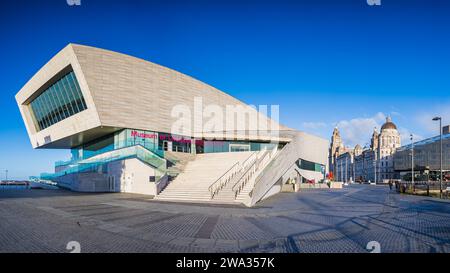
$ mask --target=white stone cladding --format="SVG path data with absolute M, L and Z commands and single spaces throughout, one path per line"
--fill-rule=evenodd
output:
M 247 107 L 246 104 L 215 88 L 191 77 L 160 65 L 127 55 L 102 49 L 82 45 L 70 44 L 57 54 L 32 77 L 15 96 L 32 144 L 34 148 L 42 147 L 55 148 L 70 148 L 123 128 L 129 128 L 171 133 L 173 123 L 179 118 L 173 117 L 171 111 L 178 105 L 185 105 L 192 111 L 191 121 L 192 131 L 190 136 L 200 137 L 207 134 L 211 137 L 218 136 L 218 132 L 204 131 L 204 126 L 196 126 L 195 117 L 199 118 L 201 114 L 194 111 L 194 99 L 199 98 L 204 106 L 211 105 L 217 105 L 225 109 L 227 105 Z M 73 70 L 78 81 L 83 95 L 87 104 L 88 109 L 63 120 L 41 131 L 37 131 L 32 120 L 29 103 L 47 86 L 51 84 L 60 73 L 66 70 Z M 259 121 L 257 129 L 264 131 L 265 128 L 280 130 L 292 130 L 251 109 L 250 111 L 258 116 Z M 280 140 L 269 136 L 260 136 L 256 133 L 234 132 L 229 138 L 244 134 L 245 138 L 269 140 Z M 244 127 L 252 129 L 247 118 Z

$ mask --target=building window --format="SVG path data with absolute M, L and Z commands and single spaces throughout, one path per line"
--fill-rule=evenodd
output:
M 37 130 L 40 131 L 58 122 L 87 109 L 86 103 L 75 75 L 73 71 L 71 71 L 45 90 L 30 103 L 34 122 Z
M 325 166 L 322 165 L 317 163 L 301 159 L 300 159 L 296 161 L 297 165 L 300 169 L 318 172 L 323 172 Z M 337 166 L 338 170 L 337 170 L 339 173 L 339 168 L 341 168 L 344 166 L 340 165 L 343 163 L 338 163 Z

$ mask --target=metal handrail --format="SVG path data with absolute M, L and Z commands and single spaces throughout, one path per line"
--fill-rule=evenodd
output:
M 236 193 L 235 194 L 235 199 L 237 196 L 246 184 L 250 178 L 246 175 L 248 174 L 250 170 L 255 170 L 255 164 L 252 164 L 247 170 L 240 178 L 235 184 L 232 188 L 232 192 Z M 238 186 L 237 188 L 236 190 L 236 186 Z M 255 162 L 256 164 L 256 159 Z
M 250 165 L 249 166 L 245 172 L 244 172 L 233 186 L 232 189 L 232 191 L 234 191 L 236 186 L 237 186 L 242 179 L 255 164 L 256 164 L 257 158 L 256 158 L 254 162 Z
M 243 168 L 245 167 L 247 163 L 252 157 L 258 153 L 258 151 L 253 152 L 242 164 L 241 164 Z
M 83 160 L 78 161 L 75 165 L 71 167 L 52 174 L 42 173 L 40 177 L 46 180 L 51 180 L 61 176 L 73 173 L 77 173 L 89 171 L 95 171 L 100 166 L 114 161 L 126 159 L 131 158 L 137 158 L 143 162 L 150 165 L 155 168 L 158 172 L 165 173 L 166 169 L 167 160 L 155 152 L 150 150 L 139 144 L 133 146 L 125 147 L 99 154 Z
M 222 189 L 225 184 L 220 183 L 222 180 L 225 176 L 226 175 L 237 166 L 239 166 L 239 162 L 236 162 L 233 166 L 228 169 L 225 173 L 209 186 L 208 189 L 211 194 L 211 200 L 217 194 L 220 189 Z M 235 173 L 234 173 L 230 176 L 233 177 Z M 219 184 L 219 187 L 216 186 L 216 184 Z M 214 191 L 213 189 L 214 187 Z
M 277 158 L 280 154 L 281 153 L 276 154 L 276 151 L 278 151 L 278 147 L 275 147 L 271 152 L 271 157 L 274 157 L 271 159 L 275 159 L 276 156 Z M 289 142 L 283 149 L 289 145 L 291 144 Z
M 159 194 L 169 183 L 169 176 L 166 172 L 162 177 L 161 176 L 155 184 L 156 188 L 156 194 Z
M 210 191 L 211 195 L 211 199 L 215 197 L 214 196 L 218 194 L 221 189 L 223 189 L 229 181 L 233 178 L 235 174 L 243 170 L 248 161 L 255 155 L 257 154 L 257 152 L 253 152 L 243 163 L 237 162 L 228 170 L 218 179 L 212 184 L 210 186 L 208 189 Z M 230 175 L 232 176 L 227 178 L 224 183 L 220 183 L 218 187 L 212 187 L 223 180 L 221 179 L 235 167 L 238 167 L 238 170 L 237 170 Z
M 242 175 L 234 185 L 233 184 L 232 190 L 235 194 L 235 199 L 240 192 L 244 188 L 248 181 L 250 181 L 251 177 L 247 177 L 246 179 L 243 179 L 247 174 L 250 170 L 254 169 L 254 173 L 250 174 L 252 175 L 258 170 L 260 169 L 260 165 L 263 161 L 269 154 L 270 157 L 273 151 L 270 151 L 266 150 L 262 156 L 260 158 L 256 158 L 254 162 L 250 166 Z M 275 151 L 278 148 L 274 148 Z
M 438 183 L 439 185 L 440 181 L 430 181 L 432 180 L 428 181 L 425 180 L 421 181 L 415 181 L 414 180 L 414 184 L 418 184 L 437 183 Z M 411 181 L 394 181 L 394 183 L 397 182 L 395 183 L 408 184 L 412 184 L 413 182 Z M 442 181 L 445 183 L 449 183 L 450 181 Z
M 265 160 L 268 155 L 269 159 L 264 165 L 262 171 L 264 171 L 264 170 L 276 156 L 278 151 L 278 147 L 274 147 L 271 151 L 266 152 L 262 157 L 262 158 L 259 163 L 257 163 L 259 164 Z M 237 198 L 237 196 L 240 192 L 245 186 L 248 181 L 244 183 L 243 184 L 235 193 L 235 198 Z M 252 191 L 248 194 L 250 194 L 250 197 L 253 190 L 252 188 Z M 260 167 L 258 164 L 258 170 L 260 169 Z M 255 180 L 256 182 L 256 178 L 257 178 L 256 176 Z

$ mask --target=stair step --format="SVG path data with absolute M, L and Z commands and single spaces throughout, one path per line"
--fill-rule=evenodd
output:
M 243 152 L 241 153 L 227 153 L 205 154 L 196 155 L 194 159 L 184 164 L 182 172 L 177 168 L 177 164 L 169 168 L 169 172 L 176 174 L 170 184 L 158 195 L 153 199 L 157 200 L 179 202 L 193 202 L 210 203 L 233 204 L 238 204 L 246 201 L 254 185 L 248 182 L 237 196 L 232 189 L 242 173 L 238 173 L 220 190 L 218 194 L 211 198 L 209 187 L 231 167 L 237 162 L 242 162 L 248 159 L 254 153 L 250 152 Z

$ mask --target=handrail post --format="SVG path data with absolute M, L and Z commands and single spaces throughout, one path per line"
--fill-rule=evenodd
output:
M 242 190 L 243 190 L 245 186 L 261 168 L 260 167 L 264 168 L 270 161 L 270 160 L 277 149 L 277 147 L 276 146 L 273 150 L 269 151 L 266 149 L 263 150 L 258 152 L 258 154 L 255 154 L 255 157 L 251 164 L 247 169 L 247 170 L 235 184 L 233 185 L 232 190 L 235 194 L 236 199 L 239 194 Z M 261 156 L 258 155 L 262 152 Z
M 238 162 L 236 162 L 232 167 L 228 169 L 225 173 L 209 186 L 208 189 L 210 191 L 211 195 L 211 199 L 213 199 L 216 194 L 218 194 L 219 190 L 220 190 L 225 186 L 226 182 L 230 176 L 230 174 L 233 174 L 233 171 L 241 164 Z M 223 180 L 226 176 L 225 182 L 224 184 L 224 180 Z M 225 175 L 229 174 L 228 175 L 228 176 Z

